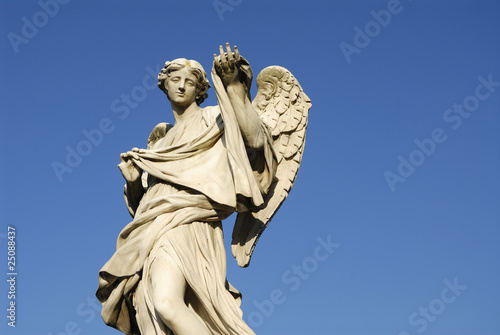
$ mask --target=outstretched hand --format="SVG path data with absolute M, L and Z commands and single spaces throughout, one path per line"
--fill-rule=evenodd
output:
M 237 46 L 234 46 L 234 54 L 231 50 L 229 43 L 226 43 L 226 51 L 225 53 L 222 44 L 219 48 L 220 54 L 218 57 L 215 53 L 214 56 L 214 65 L 218 75 L 220 76 L 223 83 L 226 87 L 230 84 L 235 80 L 239 80 L 239 71 L 240 63 L 241 59 L 238 51 Z

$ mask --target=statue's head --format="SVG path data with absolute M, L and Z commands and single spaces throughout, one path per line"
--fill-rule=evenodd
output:
M 197 84 L 197 93 L 196 102 L 199 106 L 208 96 L 207 92 L 210 86 L 206 73 L 200 63 L 194 60 L 188 60 L 184 58 L 179 58 L 172 61 L 167 61 L 165 65 L 158 75 L 158 85 L 161 90 L 168 96 L 166 85 L 166 81 L 168 81 L 171 73 L 184 68 L 188 68 L 192 73 L 198 79 Z

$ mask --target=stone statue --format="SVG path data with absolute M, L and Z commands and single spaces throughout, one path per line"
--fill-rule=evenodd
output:
M 126 204 L 133 219 L 119 234 L 116 252 L 99 272 L 99 285 L 96 295 L 103 305 L 102 314 L 105 323 L 126 334 L 143 335 L 160 334 L 193 335 L 214 334 L 255 334 L 242 319 L 241 295 L 226 279 L 226 258 L 221 221 L 234 212 L 238 213 L 232 236 L 232 252 L 240 267 L 248 266 L 257 240 L 291 189 L 302 158 L 310 101 L 293 75 L 282 67 L 274 66 L 264 69 L 257 78 L 258 91 L 254 101 L 250 101 L 251 67 L 234 46 L 234 53 L 226 43 L 226 51 L 220 46 L 220 55 L 214 55 L 212 78 L 219 106 L 200 108 L 210 86 L 206 73 L 197 61 L 180 58 L 167 62 L 158 76 L 160 89 L 168 96 L 176 124 L 159 123 L 148 137 L 147 149 L 137 149 L 121 154 L 119 168 L 126 181 L 124 191 Z

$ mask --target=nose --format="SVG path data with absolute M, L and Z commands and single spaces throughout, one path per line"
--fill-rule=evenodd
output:
M 183 92 L 185 89 L 185 80 L 180 80 L 179 83 L 178 89 Z

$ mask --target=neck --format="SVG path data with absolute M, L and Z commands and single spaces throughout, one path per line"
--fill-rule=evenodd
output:
M 175 124 L 181 123 L 192 115 L 197 112 L 201 109 L 196 103 L 197 102 L 194 102 L 187 107 L 171 104 L 172 105 L 173 115 L 174 113 Z

